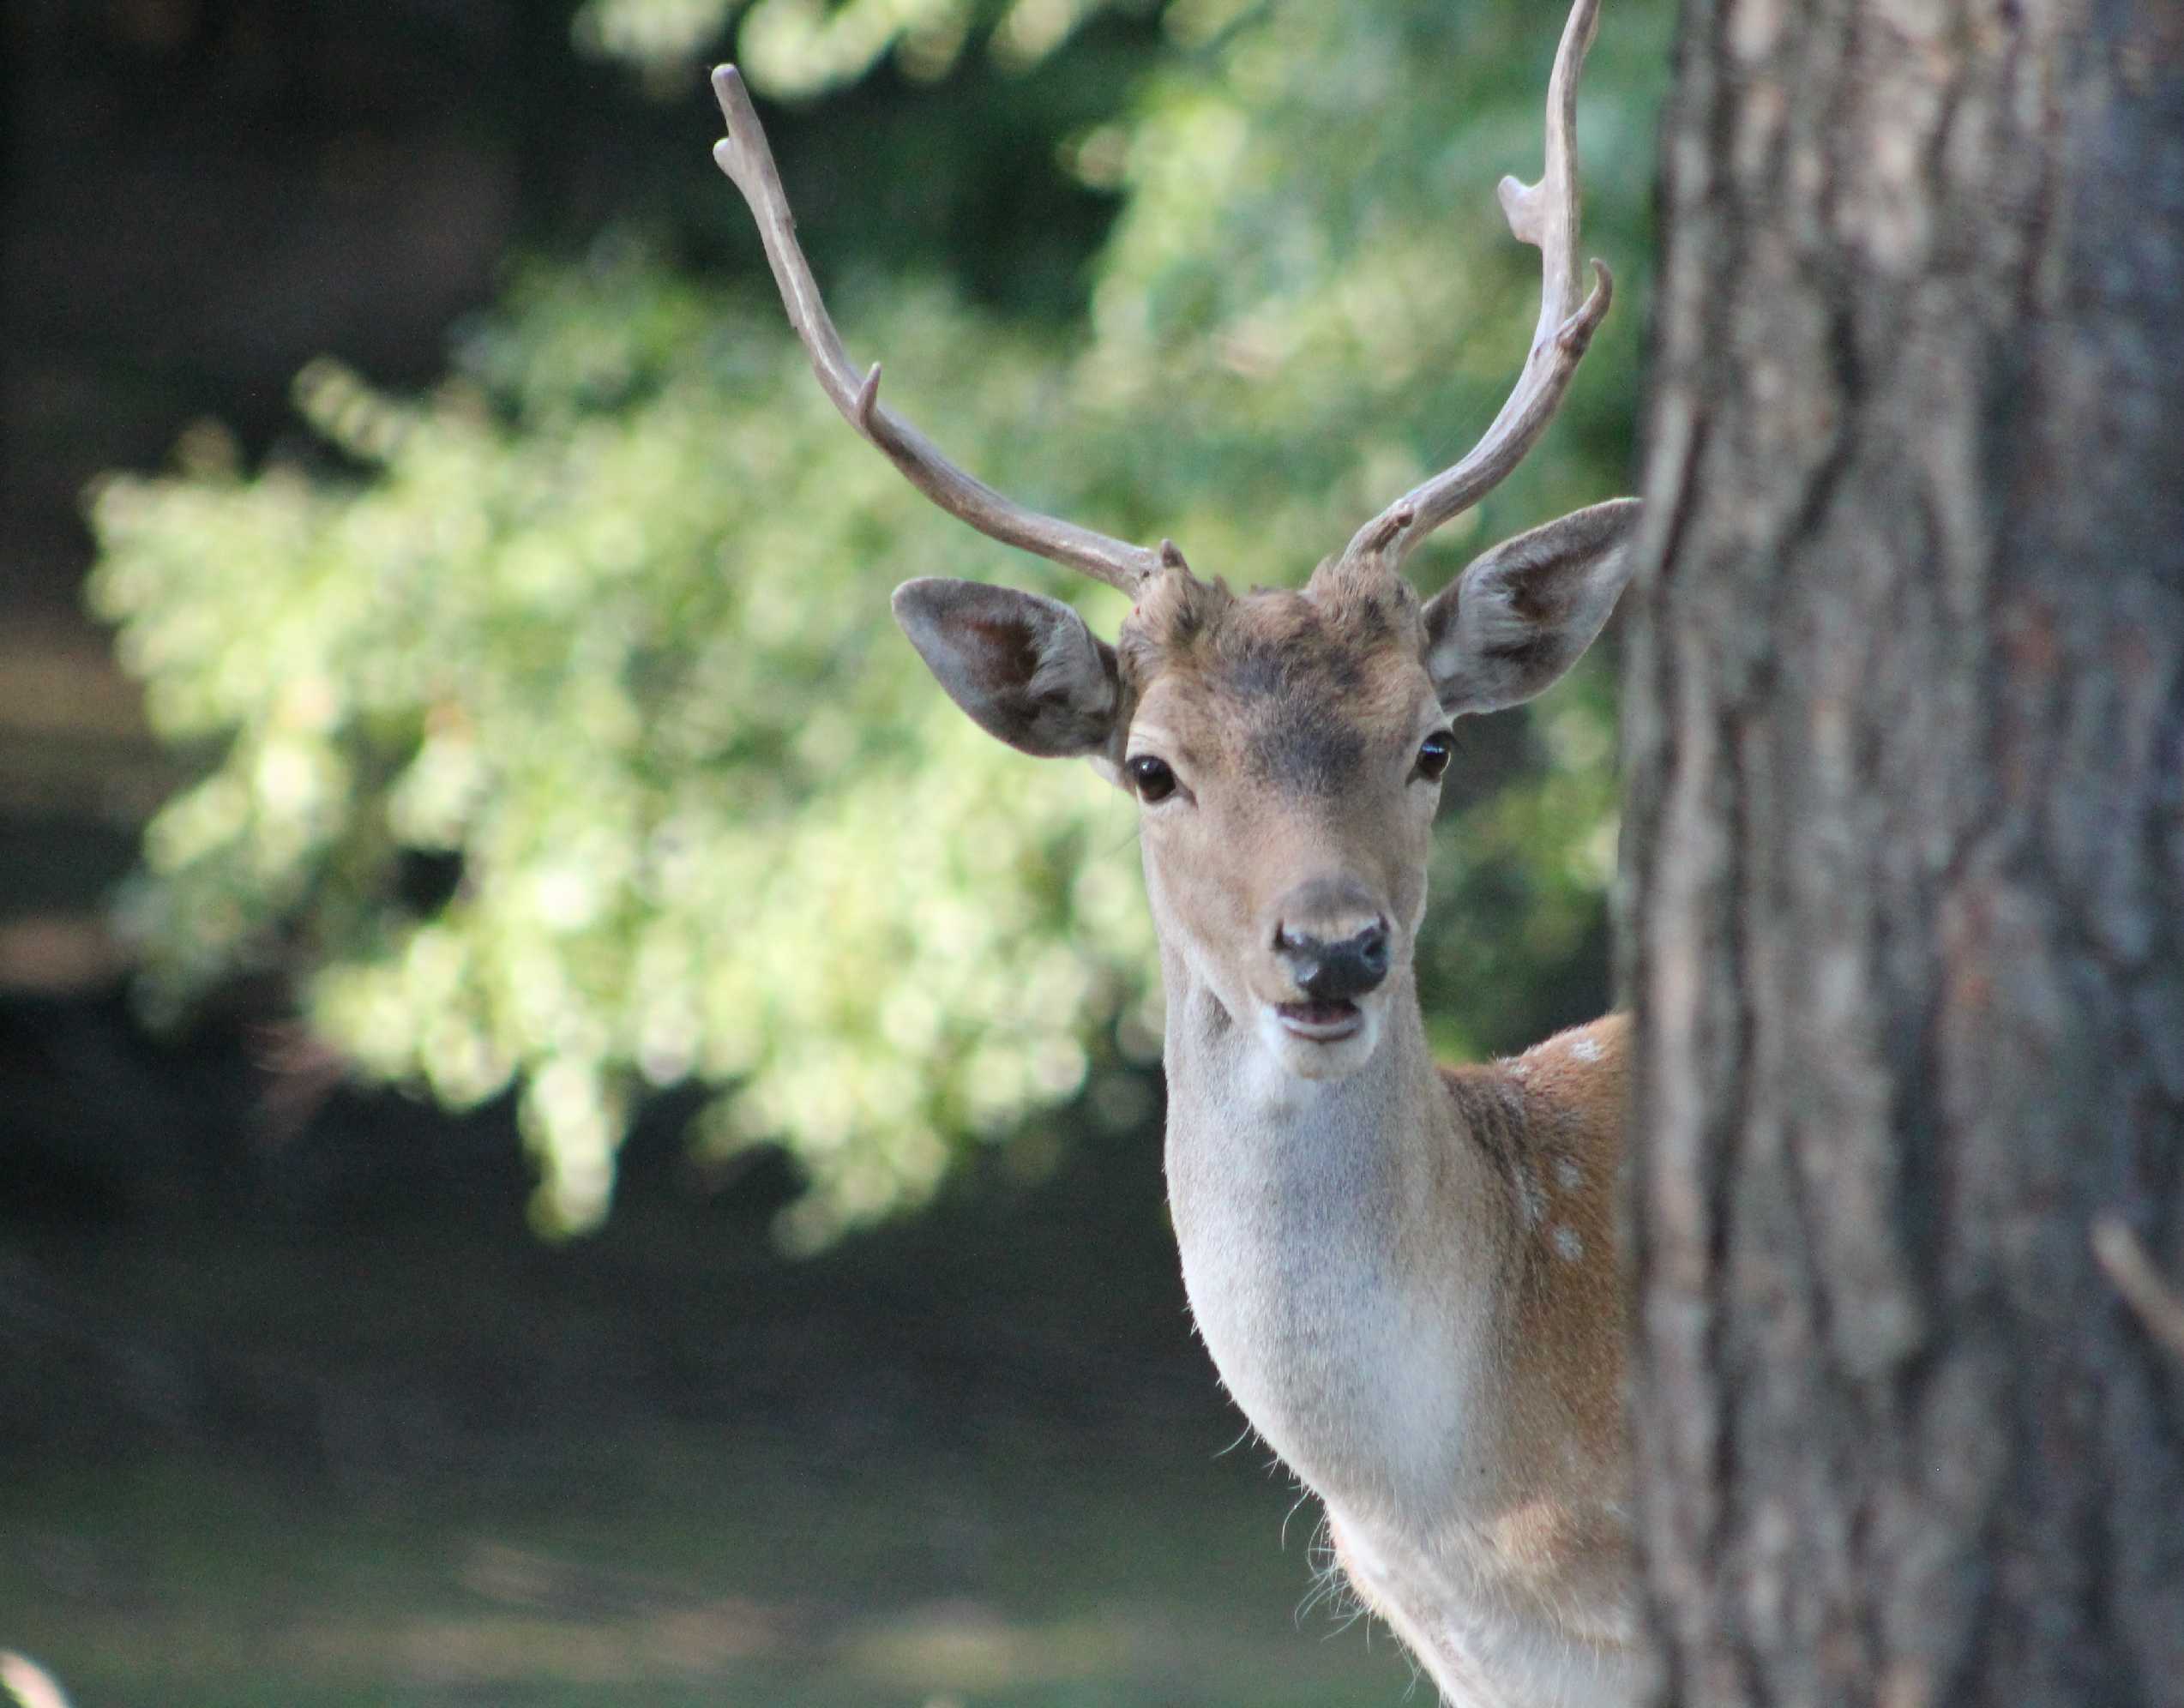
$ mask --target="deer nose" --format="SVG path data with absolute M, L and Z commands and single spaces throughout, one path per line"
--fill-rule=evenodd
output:
M 1300 989 L 1312 1001 L 1331 1002 L 1351 999 L 1375 989 L 1384 979 L 1389 968 L 1389 934 L 1385 919 L 1379 919 L 1349 937 L 1336 941 L 1278 927 L 1273 947 Z

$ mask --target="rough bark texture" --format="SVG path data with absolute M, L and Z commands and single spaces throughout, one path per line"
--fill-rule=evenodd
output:
M 2184 1270 L 2184 6 L 2156 0 L 1688 0 L 1665 147 L 1665 263 L 1647 437 L 1648 533 L 1629 649 L 1633 977 L 1639 1026 L 1633 1218 L 1641 1347 L 1635 1400 L 1643 1540 L 1667 1702 L 2036 1707 L 2184 1703 L 2184 1378 L 2093 1264 L 2089 1224 L 2118 1212 L 2172 1278 Z

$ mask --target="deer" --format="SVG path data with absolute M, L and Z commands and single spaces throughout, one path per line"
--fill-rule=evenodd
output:
M 1629 574 L 1639 501 L 1602 502 L 1491 547 L 1429 599 L 1405 575 L 1408 554 L 1505 478 L 1543 434 L 1612 298 L 1613 276 L 1597 259 L 1582 298 L 1574 133 L 1576 89 L 1598 0 L 1574 0 L 1549 75 L 1543 177 L 1498 186 L 1512 234 L 1540 250 L 1543 280 L 1537 327 L 1513 390 L 1475 448 L 1370 519 L 1298 589 L 1231 590 L 1196 574 L 1172 541 L 1139 546 L 1020 506 L 963 470 L 878 398 L 881 368 L 852 364 L 798 244 L 786 195 L 749 95 L 732 65 L 713 74 L 727 131 L 713 153 L 749 205 L 791 322 L 839 412 L 939 508 L 985 535 L 1123 590 L 1134 603 L 1111 645 L 1058 598 L 965 580 L 919 578 L 893 593 L 893 614 L 942 689 L 985 731 L 1033 757 L 1084 757 L 1134 799 L 1165 997 L 1165 1181 L 1190 1313 L 1226 1389 L 1259 1435 L 1321 1502 L 1335 1562 L 1361 1602 L 1396 1633 L 1450 1703 L 1470 1708 L 1627 1703 L 1640 1689 L 1622 1386 L 1626 1319 L 1614 1210 L 1626 1101 L 1627 1019 L 1612 1014 L 1492 1065 L 1438 1067 L 1428 1045 L 1414 966 L 1434 819 L 1458 719 L 1525 702 L 1558 680 L 1600 634 Z

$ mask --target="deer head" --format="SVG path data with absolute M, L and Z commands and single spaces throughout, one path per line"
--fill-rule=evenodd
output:
M 1475 449 L 1370 520 L 1298 591 L 1231 592 L 1194 574 L 1174 544 L 1134 546 L 1018 506 L 966 473 L 877 400 L 880 370 L 851 365 L 797 243 L 785 193 L 749 97 L 732 66 L 713 74 L 728 131 L 714 155 L 753 207 L 778 285 L 821 385 L 846 418 L 941 507 L 985 533 L 1125 589 L 1135 605 L 1110 647 L 1066 604 L 1034 593 L 953 580 L 912 580 L 894 595 L 896 617 L 944 689 L 984 730 L 1030 755 L 1089 757 L 1139 801 L 1150 898 L 1161 943 L 1291 1074 L 1319 1080 L 1351 1074 L 1373 1056 L 1389 1001 L 1408 989 L 1413 945 L 1424 906 L 1429 839 L 1456 717 L 1518 704 L 1549 687 L 1584 653 L 1607 619 L 1625 580 L 1637 501 L 1620 499 L 1574 514 L 1493 548 L 1432 599 L 1422 601 L 1401 573 L 1411 549 L 1506 478 L 1547 426 L 1612 296 L 1603 264 L 1581 301 L 1575 250 L 1579 203 L 1573 163 L 1576 85 L 1598 0 L 1576 0 L 1549 87 L 1545 172 L 1537 185 L 1504 179 L 1499 194 L 1513 234 L 1543 252 L 1542 307 L 1529 355 L 1513 391 Z

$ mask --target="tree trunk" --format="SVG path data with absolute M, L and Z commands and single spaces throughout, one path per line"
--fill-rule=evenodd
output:
M 1648 534 L 1628 648 L 1632 975 L 1640 1033 L 1633 1170 L 1640 1523 L 1667 1703 L 2037 1708 L 2184 1703 L 2184 1373 L 2094 1262 L 2090 1226 L 2117 1214 L 2172 1278 L 2184 1269 L 2184 6 L 2154 0 L 1688 0 L 1664 152 L 1664 265 L 1647 427 Z

